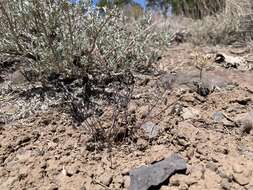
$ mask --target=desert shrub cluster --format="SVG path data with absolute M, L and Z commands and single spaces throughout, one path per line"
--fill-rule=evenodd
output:
M 126 124 L 127 120 L 127 115 L 126 110 L 134 87 L 135 79 L 134 74 L 151 72 L 155 68 L 151 66 L 161 55 L 165 47 L 169 44 L 170 34 L 166 31 L 158 31 L 149 14 L 144 14 L 134 20 L 126 16 L 121 9 L 116 8 L 94 7 L 90 1 L 79 1 L 77 4 L 67 0 L 47 0 L 43 1 L 31 0 L 4 0 L 0 2 L 0 52 L 1 56 L 9 56 L 18 58 L 27 64 L 22 68 L 22 73 L 31 84 L 39 84 L 21 94 L 30 98 L 35 94 L 39 94 L 42 100 L 48 97 L 57 97 L 57 106 L 71 115 L 75 122 L 79 124 L 84 124 L 95 134 L 97 129 L 93 129 L 95 119 L 101 116 L 106 105 L 112 106 L 114 110 L 111 128 L 115 127 L 120 116 L 119 115 L 123 114 L 126 121 L 122 122 Z

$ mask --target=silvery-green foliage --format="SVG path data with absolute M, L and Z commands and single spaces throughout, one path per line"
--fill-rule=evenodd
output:
M 88 1 L 81 1 L 77 4 L 72 4 L 67 0 L 46 0 L 42 1 L 34 0 L 2 0 L 0 3 L 0 50 L 1 54 L 6 54 L 20 56 L 28 59 L 33 63 L 34 69 L 38 70 L 40 74 L 47 73 L 54 71 L 67 74 L 86 73 L 97 73 L 112 72 L 116 73 L 135 68 L 139 65 L 148 65 L 155 60 L 161 51 L 164 45 L 168 45 L 168 39 L 170 36 L 156 30 L 150 16 L 146 15 L 136 20 L 132 20 L 124 16 L 121 11 L 116 8 L 108 10 L 104 8 L 96 8 Z

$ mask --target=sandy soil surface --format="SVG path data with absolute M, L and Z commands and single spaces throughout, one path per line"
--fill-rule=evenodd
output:
M 187 170 L 185 174 L 176 174 L 171 177 L 168 184 L 163 184 L 160 190 L 201 190 L 205 189 L 212 190 L 253 190 L 253 71 L 247 71 L 243 72 L 232 68 L 227 69 L 212 61 L 206 65 L 203 75 L 203 82 L 205 87 L 211 91 L 206 97 L 200 95 L 194 81 L 199 79 L 199 72 L 194 63 L 194 55 L 195 48 L 189 44 L 183 44 L 169 48 L 166 56 L 156 66 L 164 72 L 159 75 L 138 75 L 137 87 L 130 103 L 129 111 L 136 121 L 132 127 L 136 128 L 134 141 L 126 140 L 102 149 L 93 148 L 88 144 L 90 137 L 85 126 L 76 128 L 68 115 L 51 108 L 43 111 L 32 113 L 13 121 L 5 123 L 3 118 L 17 114 L 20 110 L 16 99 L 1 97 L 0 101 L 2 122 L 0 126 L 0 189 L 25 189 L 58 190 L 82 190 L 127 189 L 131 181 L 127 174 L 130 170 L 144 165 L 148 165 L 168 157 L 175 152 L 181 155 L 187 162 Z M 212 57 L 218 52 L 224 52 L 236 56 L 243 56 L 250 59 L 251 51 L 248 47 L 203 47 L 198 49 Z M 140 128 L 145 122 L 152 122 L 158 126 L 158 134 L 150 140 Z M 12 73 L 10 85 L 16 85 L 22 81 L 17 74 Z M 101 116 L 111 123 L 112 112 L 110 108 Z M 25 104 L 23 100 L 21 105 L 25 110 Z M 6 79 L 6 74 L 1 78 Z

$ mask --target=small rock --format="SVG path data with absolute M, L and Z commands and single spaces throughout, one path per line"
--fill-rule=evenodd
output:
M 78 165 L 73 165 L 69 167 L 68 166 L 68 171 L 69 175 L 73 175 L 79 173 L 80 171 L 80 166 Z
M 213 86 L 209 86 L 211 85 L 205 82 L 194 82 L 194 85 L 196 89 L 196 92 L 201 96 L 205 97 L 209 95 L 213 90 Z
M 215 122 L 219 122 L 223 120 L 222 119 L 224 118 L 224 116 L 222 112 L 214 112 L 212 116 L 212 117 Z
M 93 173 L 97 176 L 102 176 L 105 172 L 105 170 L 103 166 L 101 165 L 100 165 L 96 168 L 97 169 L 92 172 Z M 110 164 L 107 165 L 107 166 L 111 164 L 111 161 Z
M 239 174 L 242 173 L 243 173 L 244 168 L 240 165 L 236 163 L 235 162 L 232 166 L 234 172 Z
M 129 170 L 130 169 L 127 168 L 123 169 L 121 173 L 123 176 L 128 175 L 129 175 Z
M 207 145 L 205 144 L 198 144 L 196 150 L 196 152 L 200 154 L 200 155 L 207 156 L 209 152 L 208 149 Z
M 182 101 L 184 101 L 189 103 L 193 103 L 197 102 L 194 96 L 191 95 L 193 94 L 188 94 L 188 93 L 184 95 L 182 99 Z
M 211 162 L 208 162 L 206 165 L 207 168 L 215 172 L 216 170 L 217 172 L 218 167 L 215 163 Z
M 197 166 L 193 167 L 190 169 L 191 177 L 192 179 L 193 177 L 193 179 L 198 181 L 202 179 L 204 175 L 205 169 L 202 165 Z
M 133 152 L 133 155 L 136 157 L 140 157 L 144 156 L 144 152 L 142 151 L 137 150 Z
M 22 73 L 20 70 L 18 70 L 14 72 L 7 77 L 9 81 L 10 79 L 11 83 L 12 84 L 16 85 L 18 84 L 22 84 L 28 82 L 26 78 Z
M 190 176 L 188 175 L 179 174 L 172 176 L 169 181 L 169 184 L 173 186 L 185 186 L 185 183 L 187 187 L 193 185 L 191 184 L 197 183 L 198 180 L 196 180 Z
M 192 177 L 188 177 L 185 179 L 185 183 L 189 186 L 190 186 L 197 183 L 198 181 L 198 180 Z
M 115 183 L 116 185 L 116 183 L 121 185 L 124 184 L 124 179 L 122 175 L 118 175 L 113 178 L 113 183 Z
M 114 177 L 111 185 L 109 186 L 113 189 L 122 189 L 124 186 L 124 180 L 123 176 L 119 175 L 118 175 Z
M 240 185 L 243 186 L 249 184 L 249 179 L 245 176 L 242 174 L 233 174 L 233 178 L 235 182 L 236 182 Z
M 56 185 L 52 185 L 47 189 L 52 190 L 58 190 L 59 189 Z
M 169 181 L 169 184 L 173 186 L 179 186 L 180 184 L 180 177 L 177 176 L 179 175 L 175 175 L 171 177 Z
M 188 185 L 185 183 L 181 183 L 178 189 L 181 190 L 188 190 Z
M 231 183 L 229 183 L 228 179 L 222 179 L 221 184 L 222 189 L 227 190 L 231 190 L 231 185 L 232 187 Z
M 215 147 L 215 152 L 220 153 L 227 155 L 229 152 L 228 148 L 224 146 L 220 145 L 219 145 Z
M 139 150 L 145 150 L 148 146 L 148 141 L 144 139 L 140 138 L 138 138 L 137 143 L 136 143 Z
M 177 144 L 183 147 L 183 149 L 186 149 L 189 145 L 190 147 L 190 142 L 184 137 L 182 137 L 178 136 L 175 140 L 176 140 Z
M 184 120 L 191 119 L 195 119 L 193 118 L 199 117 L 200 112 L 198 112 L 200 111 L 193 108 L 183 108 L 181 116 L 182 116 Z
M 113 179 L 113 176 L 109 174 L 103 174 L 103 175 L 99 177 L 99 181 L 106 186 L 108 186 L 109 187 Z
M 231 190 L 245 190 L 244 186 L 242 186 L 237 183 L 232 183 L 232 185 Z
M 8 114 L 15 114 L 18 110 L 18 106 L 16 105 L 10 104 L 6 104 L 8 105 L 1 105 L 1 113 Z
M 225 178 L 229 180 L 230 181 L 232 181 L 233 177 L 232 173 L 229 171 L 225 170 L 221 167 L 220 166 L 217 170 L 217 174 L 222 178 Z
M 245 189 L 248 190 L 252 190 L 253 188 L 253 184 L 249 184 L 245 186 Z

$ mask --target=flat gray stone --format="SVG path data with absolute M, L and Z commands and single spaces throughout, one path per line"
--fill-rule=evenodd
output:
M 156 163 L 150 166 L 142 166 L 129 172 L 131 180 L 129 190 L 147 190 L 151 187 L 160 185 L 166 181 L 170 177 L 174 174 L 178 172 L 186 171 L 187 167 L 186 161 L 183 159 L 177 154 L 173 154 L 173 155 L 166 159 Z

